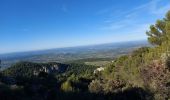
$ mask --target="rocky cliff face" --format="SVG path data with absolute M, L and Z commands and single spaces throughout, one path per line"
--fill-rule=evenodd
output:
M 62 64 L 53 64 L 55 65 L 45 66 L 41 66 L 43 67 L 38 70 L 34 70 L 34 75 L 38 75 L 40 72 L 44 72 L 50 74 L 58 72 L 58 73 L 62 73 L 66 71 L 68 67 L 68 65 Z

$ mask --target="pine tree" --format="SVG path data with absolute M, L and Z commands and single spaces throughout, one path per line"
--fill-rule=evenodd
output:
M 157 20 L 157 21 L 155 25 L 151 25 L 150 28 L 150 30 L 145 33 L 148 35 L 148 40 L 151 44 L 156 45 L 160 45 L 165 41 L 168 39 L 168 35 L 169 35 L 167 32 L 167 25 L 166 27 L 167 24 L 170 20 L 170 11 L 168 11 L 165 18 L 161 20 Z

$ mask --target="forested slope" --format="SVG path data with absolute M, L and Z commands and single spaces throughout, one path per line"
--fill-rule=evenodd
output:
M 145 47 L 139 48 L 139 49 L 132 52 L 131 54 L 119 57 L 110 65 L 106 67 L 106 68 L 101 74 L 102 79 L 100 78 L 91 82 L 90 87 L 91 91 L 96 93 L 101 92 L 106 93 L 110 92 L 113 93 L 119 91 L 125 90 L 129 88 L 139 87 L 147 91 L 150 91 L 153 95 L 154 99 L 159 100 L 165 100 L 170 99 L 170 47 L 170 12 L 169 10 L 165 18 L 161 20 L 157 20 L 155 25 L 151 25 L 149 31 L 145 32 L 148 36 L 148 41 L 154 46 L 152 47 Z M 100 86 L 100 90 L 99 88 L 95 86 Z

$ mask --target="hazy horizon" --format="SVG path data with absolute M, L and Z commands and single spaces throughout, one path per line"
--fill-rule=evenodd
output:
M 75 46 L 61 47 L 48 48 L 40 49 L 30 50 L 20 51 L 16 51 L 10 52 L 0 53 L 0 55 L 12 54 L 19 53 L 23 53 L 32 52 L 43 51 L 56 49 L 60 49 L 73 48 L 84 47 L 88 46 L 86 47 L 91 46 L 103 45 L 107 44 L 105 45 L 110 44 L 123 43 L 121 44 L 131 42 L 131 43 L 134 42 L 132 43 L 139 42 L 147 42 L 147 40 L 145 39 L 141 39 L 143 40 L 139 40 L 125 41 L 121 41 L 113 42 L 103 43 L 93 44 L 79 45 Z
M 169 0 L 149 0 L 151 1 L 145 0 L 140 1 L 138 0 L 132 0 L 133 4 L 127 0 L 118 0 L 120 1 L 112 0 L 102 1 L 96 0 L 48 0 L 0 0 L 0 10 L 1 14 L 0 19 L 0 30 L 1 36 L 0 43 L 1 47 L 0 50 L 0 54 L 15 52 L 31 51 L 48 49 L 79 46 L 100 44 L 107 43 L 111 43 L 125 41 L 145 40 L 148 38 L 145 34 L 149 27 L 149 25 L 154 24 L 155 20 L 163 18 L 167 10 L 170 9 L 170 5 Z

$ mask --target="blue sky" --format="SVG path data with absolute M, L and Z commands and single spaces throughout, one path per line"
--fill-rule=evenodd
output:
M 105 43 L 135 40 L 139 40 L 146 39 L 145 31 L 148 30 L 148 26 L 153 23 L 158 19 L 163 18 L 165 14 L 170 8 L 170 4 L 169 0 L 0 0 L 0 53 L 16 52 L 20 51 L 24 51 L 45 49 L 62 47 L 66 47 L 84 45 Z

